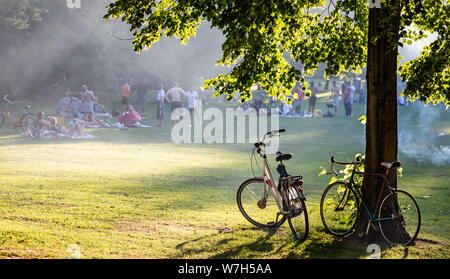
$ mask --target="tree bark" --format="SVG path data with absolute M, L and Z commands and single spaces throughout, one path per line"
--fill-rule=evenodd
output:
M 400 9 L 393 6 L 399 1 L 391 1 L 389 7 L 375 8 L 369 9 L 368 59 L 366 76 L 367 84 L 366 134 L 365 171 L 372 173 L 383 173 L 387 170 L 379 164 L 384 161 L 389 162 L 397 160 L 398 145 L 397 126 L 397 58 L 398 50 L 396 44 L 391 43 L 399 32 L 399 24 L 396 20 L 400 14 Z M 373 214 L 378 201 L 383 179 L 377 176 L 365 175 L 362 190 L 363 197 Z M 368 235 L 365 235 L 369 220 L 367 213 L 362 206 L 359 222 L 355 234 L 358 238 L 362 237 L 369 241 L 381 242 L 381 233 L 370 227 Z M 392 186 L 396 187 L 397 181 L 395 172 L 389 178 Z M 392 19 L 387 29 L 382 20 L 387 17 Z M 387 35 L 386 31 L 394 35 L 391 37 Z M 397 29 L 394 24 L 398 24 Z

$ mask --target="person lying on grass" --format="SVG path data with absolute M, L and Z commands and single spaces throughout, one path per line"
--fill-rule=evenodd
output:
M 87 135 L 84 131 L 84 126 L 85 122 L 78 120 L 74 120 L 74 121 L 72 125 L 68 130 L 67 128 L 63 126 L 59 127 L 57 125 L 56 119 L 52 117 L 47 120 L 45 118 L 45 113 L 43 112 L 38 112 L 38 116 L 39 122 L 41 129 L 41 134 L 45 134 L 47 132 L 54 132 L 66 135 L 72 137 L 82 137 Z

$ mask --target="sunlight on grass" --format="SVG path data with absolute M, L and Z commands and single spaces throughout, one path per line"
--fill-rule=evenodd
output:
M 92 129 L 93 140 L 33 140 L 21 138 L 11 129 L 0 132 L 0 258 L 68 258 L 67 247 L 72 244 L 80 246 L 82 258 L 367 258 L 366 246 L 349 244 L 324 232 L 319 213 L 319 199 L 329 180 L 326 176 L 318 176 L 322 166 L 328 168 L 327 162 L 332 154 L 344 160 L 364 151 L 364 126 L 355 119 L 287 119 L 281 118 L 280 127 L 286 127 L 287 133 L 280 138 L 280 151 L 295 154 L 286 164 L 290 173 L 304 175 L 304 186 L 310 222 L 310 236 L 304 244 L 297 245 L 286 223 L 274 234 L 266 230 L 256 229 L 243 218 L 236 205 L 236 191 L 241 182 L 253 175 L 250 165 L 251 144 L 187 144 L 175 145 L 170 141 L 168 128 L 121 131 Z M 423 223 L 417 246 L 408 248 L 407 258 L 449 258 L 448 242 L 450 238 L 448 168 L 425 165 L 406 159 L 404 166 L 404 176 L 398 180 L 401 187 L 416 196 L 422 210 Z M 382 258 L 403 258 L 406 250 L 396 247 L 383 247 Z M 275 169 L 274 155 L 269 155 L 271 166 Z M 355 112 L 362 112 L 362 106 L 355 105 Z M 256 176 L 262 172 L 254 165 Z

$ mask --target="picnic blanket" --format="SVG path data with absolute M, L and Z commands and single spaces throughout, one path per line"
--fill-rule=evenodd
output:
M 84 139 L 91 139 L 96 137 L 87 133 L 83 136 L 79 136 L 69 135 L 65 133 L 61 133 L 54 131 L 44 130 L 43 132 L 42 130 L 39 137 L 42 139 L 77 139 L 75 140 Z M 30 136 L 28 132 L 25 132 L 21 133 L 21 136 L 27 137 Z

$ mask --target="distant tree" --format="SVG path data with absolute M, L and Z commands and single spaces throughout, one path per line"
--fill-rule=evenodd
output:
M 437 33 L 437 39 L 423 51 L 420 57 L 401 66 L 400 71 L 403 80 L 409 81 L 403 94 L 412 98 L 435 102 L 442 101 L 450 105 L 449 50 L 449 29 L 450 7 L 441 0 L 379 0 L 380 8 L 368 8 L 368 2 L 364 0 L 323 1 L 318 0 L 180 0 L 117 0 L 109 6 L 105 19 L 119 18 L 129 24 L 134 36 L 134 49 L 138 51 L 150 47 L 163 36 L 176 37 L 184 44 L 195 32 L 202 21 L 207 20 L 224 34 L 226 39 L 222 46 L 222 57 L 217 63 L 233 67 L 230 72 L 207 81 L 204 85 L 214 87 L 217 91 L 216 95 L 224 94 L 231 100 L 237 91 L 243 92 L 242 97 L 246 99 L 251 98 L 251 87 L 256 84 L 273 96 L 285 100 L 298 80 L 307 88 L 306 75 L 312 75 L 321 63 L 326 63 L 325 76 L 336 75 L 344 70 L 361 73 L 361 69 L 367 66 L 367 85 L 366 170 L 372 172 L 384 171 L 380 165 L 381 161 L 393 161 L 397 159 L 397 86 L 398 47 L 426 37 L 426 32 Z M 369 176 L 364 178 L 363 195 L 370 205 L 375 204 L 381 182 Z M 303 64 L 303 71 L 294 68 L 285 58 L 285 54 L 291 55 L 292 59 Z M 361 227 L 357 228 L 357 233 L 365 231 L 367 222 L 360 222 Z M 363 220 L 367 220 L 367 216 L 361 216 Z M 370 239 L 375 234 L 369 234 Z
M 48 11 L 45 6 L 47 1 L 31 0 L 2 0 L 0 3 L 0 27 L 7 28 L 12 28 L 21 30 L 28 29 L 32 21 L 40 21 L 43 14 L 46 14 Z

